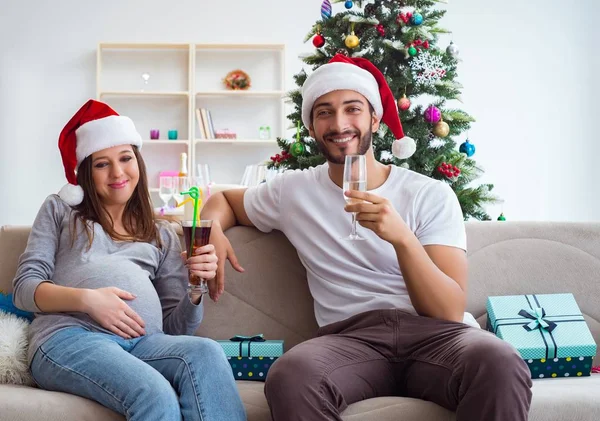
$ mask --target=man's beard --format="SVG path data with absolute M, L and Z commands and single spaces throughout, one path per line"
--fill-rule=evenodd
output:
M 340 150 L 342 155 L 338 157 L 333 156 L 329 151 L 329 147 L 325 144 L 328 143 L 325 139 L 331 136 L 340 135 L 354 135 L 359 136 L 359 132 L 355 130 L 351 130 L 353 131 L 336 132 L 331 131 L 324 134 L 320 140 L 316 138 L 318 148 L 325 157 L 328 162 L 336 164 L 345 164 L 345 156 L 351 154 L 346 152 L 345 148 Z M 363 136 L 359 138 L 358 150 L 355 154 L 363 155 L 367 152 L 371 145 L 372 139 L 372 132 L 370 126 Z

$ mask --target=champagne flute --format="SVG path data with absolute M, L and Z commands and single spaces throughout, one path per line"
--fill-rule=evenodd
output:
M 172 177 L 162 176 L 164 177 L 160 177 L 159 196 L 164 203 L 163 208 L 166 209 L 168 208 L 168 204 L 170 200 L 173 196 L 173 182 Z
M 188 191 L 191 186 L 191 180 L 186 176 L 179 176 L 177 177 L 173 177 L 173 181 L 174 187 L 173 196 L 176 201 L 176 206 L 178 206 L 184 201 L 184 197 L 181 193 Z
M 197 164 L 198 176 L 202 181 L 201 180 L 201 185 L 204 186 L 208 186 L 213 183 L 210 177 L 210 169 L 209 164 Z
M 343 179 L 343 193 L 350 190 L 366 192 L 367 182 L 366 160 L 364 155 L 346 155 L 345 158 L 344 174 Z M 356 213 L 352 212 L 352 229 L 351 234 L 344 239 L 351 240 L 366 240 L 357 234 L 356 229 Z M 347 197 L 344 193 L 344 198 L 348 204 L 358 203 L 363 202 L 358 199 Z

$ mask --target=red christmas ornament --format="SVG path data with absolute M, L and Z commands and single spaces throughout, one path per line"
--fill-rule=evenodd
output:
M 313 39 L 313 44 L 316 48 L 320 48 L 324 46 L 325 45 L 325 41 L 324 37 L 320 34 L 317 34 Z
M 410 108 L 411 104 L 410 100 L 404 95 L 403 97 L 398 100 L 398 105 L 400 110 L 402 111 L 406 111 Z

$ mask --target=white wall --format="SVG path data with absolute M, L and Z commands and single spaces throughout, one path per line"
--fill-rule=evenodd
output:
M 505 199 L 504 210 L 507 218 L 514 220 L 600 220 L 599 191 L 594 178 L 598 147 L 593 129 L 597 108 L 599 65 L 596 52 L 600 31 L 591 22 L 600 9 L 596 0 L 582 0 L 566 7 L 566 3 L 557 0 L 511 1 L 499 2 L 464 0 L 450 2 L 444 24 L 453 31 L 454 41 L 460 44 L 463 61 L 459 75 L 464 86 L 464 107 L 478 119 L 468 135 L 478 148 L 475 158 L 487 170 L 483 180 L 496 184 L 496 193 Z M 500 207 L 490 207 L 496 216 Z
M 592 6 L 589 7 L 589 12 L 586 17 L 585 29 L 585 33 L 588 37 L 587 42 L 588 53 L 590 61 L 587 67 L 589 85 L 588 102 L 589 109 L 587 114 L 588 124 L 587 143 L 580 145 L 589 150 L 588 172 L 589 186 L 589 192 L 591 199 L 590 219 L 596 220 L 600 219 L 600 187 L 597 182 L 600 181 L 600 141 L 599 137 L 600 127 L 600 107 L 599 103 L 600 95 L 600 56 L 597 51 L 600 40 L 600 29 L 597 18 L 600 14 L 600 2 L 594 1 Z
M 594 0 L 582 0 L 565 8 L 565 2 L 557 0 L 504 1 L 452 0 L 443 24 L 453 31 L 453 39 L 460 48 L 463 61 L 459 75 L 464 87 L 464 108 L 478 119 L 468 135 L 477 148 L 476 160 L 486 169 L 484 181 L 495 183 L 497 193 L 505 199 L 504 212 L 510 220 L 600 220 L 600 201 L 595 179 L 600 148 L 596 135 L 598 108 L 595 101 L 600 95 L 597 73 L 600 69 L 596 51 L 600 33 L 592 20 L 600 11 Z M 230 1 L 180 0 L 171 2 L 156 0 L 55 1 L 3 0 L 0 21 L 0 191 L 3 202 L 0 208 L 0 224 L 30 224 L 46 195 L 59 189 L 65 182 L 56 139 L 64 124 L 85 100 L 95 95 L 95 51 L 98 42 L 247 42 L 287 44 L 288 90 L 294 87 L 292 76 L 303 65 L 296 56 L 311 49 L 312 45 L 301 42 L 312 24 L 318 19 L 321 0 L 279 0 Z M 491 206 L 490 211 L 495 217 L 500 208 Z

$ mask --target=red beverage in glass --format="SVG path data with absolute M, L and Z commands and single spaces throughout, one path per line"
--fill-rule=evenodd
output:
M 192 243 L 192 225 L 193 221 L 183 221 L 182 226 L 185 244 L 188 258 L 194 255 L 194 249 L 207 245 L 209 242 L 212 224 L 212 220 L 201 220 L 196 222 L 196 224 L 193 241 Z M 205 281 L 196 275 L 190 274 L 189 279 L 189 284 L 197 286 L 203 284 L 205 285 Z

